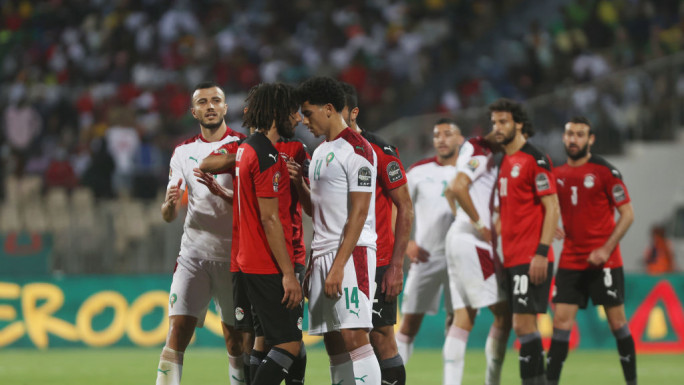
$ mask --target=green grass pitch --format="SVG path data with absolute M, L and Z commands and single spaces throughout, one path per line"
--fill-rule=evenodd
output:
M 160 349 L 140 348 L 111 348 L 107 349 L 55 349 L 44 351 L 25 349 L 0 349 L 0 385 L 71 385 L 75 384 L 112 385 L 154 384 Z M 573 351 L 566 362 L 561 380 L 563 385 L 614 384 L 624 384 L 616 351 L 600 351 Z M 224 350 L 211 348 L 190 348 L 185 357 L 183 376 L 183 384 L 222 385 L 228 384 L 228 360 Z M 684 376 L 684 360 L 681 355 L 638 355 L 639 384 L 680 384 Z M 407 384 L 431 385 L 441 383 L 442 371 L 441 350 L 416 350 L 407 366 Z M 308 351 L 308 363 L 306 381 L 309 385 L 329 384 L 328 363 L 324 349 L 311 347 Z M 484 351 L 472 349 L 467 352 L 463 384 L 482 385 L 484 377 Z M 505 362 L 501 384 L 519 384 L 516 352 L 509 349 Z

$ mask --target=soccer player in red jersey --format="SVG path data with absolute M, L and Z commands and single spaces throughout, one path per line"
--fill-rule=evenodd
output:
M 290 208 L 290 186 L 286 164 L 273 144 L 281 137 L 292 137 L 295 124 L 302 119 L 297 111 L 298 106 L 291 87 L 281 84 L 261 84 L 252 94 L 244 117 L 245 125 L 257 130 L 241 144 L 236 155 L 236 170 L 237 188 L 234 203 L 238 207 L 239 247 L 237 258 L 238 266 L 243 275 L 248 297 L 263 333 L 266 345 L 271 346 L 251 381 L 256 384 L 279 384 L 299 354 L 302 340 L 302 290 L 294 272 Z
M 375 200 L 375 209 L 377 240 L 375 287 L 373 307 L 373 328 L 370 333 L 370 340 L 380 364 L 383 383 L 402 385 L 406 384 L 406 377 L 404 363 L 398 352 L 394 331 L 397 318 L 397 307 L 396 300 L 402 289 L 403 283 L 403 265 L 404 255 L 410 235 L 413 218 L 413 206 L 407 184 L 406 174 L 398 154 L 398 150 L 381 139 L 358 126 L 356 119 L 359 113 L 357 93 L 353 86 L 347 83 L 341 83 L 345 96 L 345 106 L 341 113 L 348 126 L 361 134 L 370 144 L 377 157 L 377 180 Z M 396 223 L 393 227 L 392 218 L 393 205 L 396 206 Z
M 513 315 L 513 328 L 520 341 L 521 346 L 519 354 L 520 373 L 523 385 L 544 383 L 544 361 L 542 341 L 537 326 L 537 314 L 546 313 L 553 266 L 553 252 L 550 247 L 559 217 L 558 200 L 550 161 L 547 156 L 527 142 L 526 138 L 534 135 L 525 112 L 519 104 L 506 99 L 499 99 L 489 106 L 495 139 L 503 147 L 505 152 L 498 177 L 502 246 L 507 295 Z
M 624 306 L 624 275 L 619 243 L 633 221 L 634 215 L 630 198 L 619 171 L 602 158 L 590 153 L 595 138 L 590 121 L 584 117 L 574 117 L 565 126 L 563 141 L 567 155 L 567 163 L 553 171 L 557 186 L 564 231 L 564 243 L 556 276 L 553 301 L 555 305 L 553 337 L 547 360 L 547 384 L 558 384 L 563 363 L 568 354 L 570 334 L 579 308 L 586 308 L 590 297 L 594 305 L 603 305 L 610 328 L 615 337 L 625 380 L 628 385 L 636 384 L 636 358 L 634 341 L 627 323 Z M 615 222 L 614 215 L 616 207 L 620 218 Z

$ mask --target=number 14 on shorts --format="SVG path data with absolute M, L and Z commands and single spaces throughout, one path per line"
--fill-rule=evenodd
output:
M 355 314 L 358 318 L 359 316 L 358 312 L 359 304 L 358 291 L 358 287 L 354 287 L 350 288 L 345 286 L 344 291 L 346 308 L 350 313 Z M 356 311 L 352 310 L 351 307 L 352 303 L 356 309 Z

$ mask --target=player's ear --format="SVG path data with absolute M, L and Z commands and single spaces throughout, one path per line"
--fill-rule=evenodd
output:
M 197 120 L 199 120 L 199 119 L 196 114 L 196 112 L 193 106 L 192 108 L 191 106 L 190 110 L 193 117 Z
M 352 109 L 350 114 L 351 116 L 351 120 L 355 121 L 359 113 L 359 109 L 360 108 L 356 107 Z
M 324 108 L 327 118 L 330 118 L 332 114 L 334 108 L 332 104 L 330 103 L 328 103 L 324 105 Z
M 595 141 L 595 136 L 593 133 L 589 135 L 588 142 L 589 146 L 593 146 L 593 145 Z

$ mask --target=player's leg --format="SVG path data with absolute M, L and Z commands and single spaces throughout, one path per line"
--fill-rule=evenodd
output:
M 285 380 L 286 385 L 295 385 L 304 383 L 307 361 L 306 349 L 303 341 L 300 346 L 299 353 L 293 363 L 289 370 Z M 295 274 L 301 285 L 303 282 L 306 271 L 306 267 L 301 264 L 295 263 Z
M 212 294 L 217 312 L 220 316 L 222 321 L 222 330 L 229 360 L 229 379 L 231 385 L 240 385 L 245 383 L 245 369 L 243 355 L 243 338 L 242 333 L 239 329 L 235 327 L 236 323 L 233 289 L 233 275 L 230 270 L 230 262 L 208 261 L 205 264 L 211 276 L 212 288 Z
M 462 380 L 466 349 L 469 334 L 474 325 L 475 318 L 477 314 L 477 310 L 470 307 L 461 307 L 453 311 L 453 322 L 448 330 L 443 349 L 444 370 L 443 371 L 443 384 L 448 385 L 460 385 Z
M 358 328 L 349 328 L 347 329 L 341 329 L 340 332 L 345 348 L 349 353 L 350 358 L 352 362 L 355 381 L 364 383 L 377 384 L 381 384 L 381 371 L 378 360 L 370 343 L 369 334 L 366 329 Z
M 253 314 L 247 293 L 247 289 L 245 285 L 243 273 L 238 271 L 232 273 L 232 286 L 234 322 L 236 328 L 242 332 L 243 360 L 243 373 L 246 384 L 251 384 L 252 362 L 252 355 L 255 342 L 255 334 Z M 256 360 L 257 367 L 261 359 Z
M 507 347 L 509 335 L 512 325 L 512 317 L 509 306 L 505 301 L 504 301 L 488 306 L 494 317 L 486 342 L 485 347 L 486 366 L 485 385 L 497 385 L 500 383 L 501 371 Z
M 420 329 L 421 324 L 424 317 L 424 313 L 404 313 L 401 322 L 399 330 L 396 334 L 396 343 L 398 348 L 398 352 L 404 363 L 407 363 L 412 354 L 415 337 Z
M 184 353 L 193 335 L 195 327 L 197 323 L 197 318 L 191 316 L 179 315 L 169 316 L 169 331 L 167 337 L 166 343 L 162 351 L 157 371 L 157 376 L 156 385 L 179 385 L 181 379 Z
M 235 327 L 222 322 L 222 330 L 229 360 L 229 376 L 231 385 L 240 385 L 245 383 L 245 374 L 244 376 L 245 369 L 243 357 L 243 340 L 242 332 L 235 329 Z
M 383 383 L 398 385 L 404 385 L 406 382 L 406 374 L 403 361 L 398 351 L 394 329 L 396 323 L 397 313 L 397 305 L 396 300 L 391 302 L 387 301 L 382 289 L 382 281 L 387 270 L 388 266 L 384 266 L 376 268 L 375 281 L 374 300 L 372 306 L 372 318 L 373 328 L 369 335 L 370 341 L 379 362 L 381 373 Z
M 329 358 L 330 364 L 329 371 L 330 369 L 331 382 L 333 385 L 338 384 L 355 384 L 353 364 L 349 353 L 346 349 L 341 333 L 338 331 L 331 331 L 324 334 L 324 344 Z
M 571 331 L 574 324 L 579 307 L 577 304 L 560 303 L 556 303 L 553 318 L 553 334 L 550 348 L 547 357 L 547 384 L 552 385 L 558 384 L 563 364 L 568 355 L 569 349 L 569 344 Z

